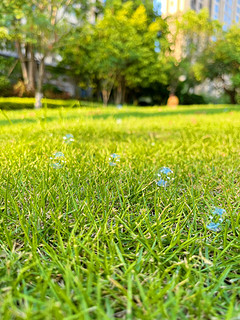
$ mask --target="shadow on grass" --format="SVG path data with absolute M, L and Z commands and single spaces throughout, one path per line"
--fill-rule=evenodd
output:
M 132 111 L 130 106 L 126 112 L 124 109 L 120 111 L 108 112 L 107 108 L 101 109 L 103 110 L 85 112 L 81 115 L 77 114 L 70 114 L 63 117 L 66 120 L 72 120 L 77 119 L 81 117 L 95 119 L 97 120 L 100 119 L 104 120 L 110 118 L 110 117 L 124 119 L 130 117 L 140 118 L 159 117 L 171 116 L 182 115 L 200 115 L 227 114 L 233 112 L 240 112 L 240 106 L 220 107 L 222 108 L 217 107 L 215 108 L 203 107 L 198 109 L 189 107 L 189 109 L 180 110 L 176 108 L 171 110 L 164 111 L 164 107 L 159 107 L 159 111 L 151 111 L 151 107 L 145 107 L 143 113 L 143 108 L 141 107 L 136 111 Z M 57 115 L 44 118 L 38 117 L 27 117 L 23 119 L 19 118 L 15 119 L 4 119 L 0 120 L 0 126 L 15 124 L 34 123 L 41 122 L 39 123 L 50 122 L 56 120 L 60 120 L 59 115 L 55 114 Z
M 10 120 L 4 119 L 0 120 L 0 126 L 8 125 L 21 124 L 26 124 L 42 122 L 42 123 L 47 122 L 48 122 L 59 119 L 59 117 L 48 117 L 44 119 L 37 118 L 33 118 L 15 119 L 8 119 Z
M 112 113 L 106 114 L 97 114 L 92 116 L 93 119 L 106 119 L 113 116 L 115 118 L 122 118 L 133 117 L 139 118 L 160 117 L 168 116 L 185 115 L 204 115 L 223 114 L 227 114 L 233 111 L 238 112 L 240 112 L 240 106 L 238 106 L 232 107 L 232 106 L 228 108 L 227 107 L 219 108 L 203 108 L 199 109 L 179 110 L 175 109 L 170 111 L 163 111 L 165 109 L 160 109 L 161 111 L 157 112 L 156 111 L 152 112 L 151 112 L 148 108 L 149 112 L 144 112 L 138 111 L 134 111 L 134 112 L 130 110 L 127 112 L 122 112 L 111 114 Z

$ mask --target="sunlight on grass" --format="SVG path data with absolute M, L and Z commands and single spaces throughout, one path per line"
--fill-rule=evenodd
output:
M 0 201 L 0 237 L 1 253 L 0 318 L 6 319 L 149 319 L 237 319 L 239 312 L 239 296 L 240 284 L 239 275 L 240 253 L 239 227 L 240 181 L 239 145 L 240 141 L 240 107 L 228 106 L 229 112 L 224 112 L 225 106 L 214 107 L 208 106 L 200 111 L 197 107 L 181 107 L 175 110 L 164 108 L 86 108 L 6 112 L 10 122 L 1 114 L 0 154 L 1 172 Z M 156 182 L 161 179 L 169 182 L 166 189 L 159 187 Z M 61 170 L 53 170 L 51 164 L 60 163 Z M 209 227 L 210 223 L 219 224 L 216 231 Z M 64 143 L 66 135 L 75 143 Z M 116 119 L 121 119 L 121 125 L 116 125 Z M 109 162 L 117 164 L 112 168 Z M 162 175 L 170 176 L 165 180 Z

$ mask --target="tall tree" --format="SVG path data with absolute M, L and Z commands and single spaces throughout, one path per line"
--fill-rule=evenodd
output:
M 81 23 L 81 15 L 86 4 L 85 0 L 81 1 L 77 0 L 2 0 L 0 4 L 1 15 L 0 24 L 7 28 L 9 37 L 14 41 L 15 47 L 20 61 L 23 80 L 27 90 L 36 93 L 36 97 L 41 97 L 44 75 L 46 58 L 51 57 L 58 52 L 59 48 L 65 45 L 67 38 L 77 24 Z M 36 107 L 41 107 L 40 99 L 37 99 Z
M 160 18 L 153 20 L 148 16 L 146 8 L 142 5 L 135 8 L 135 4 L 129 1 L 122 4 L 120 0 L 111 5 L 107 5 L 104 11 L 102 18 L 99 18 L 95 25 L 85 27 L 85 37 L 73 39 L 75 47 L 68 47 L 64 54 L 64 62 L 72 67 L 75 72 L 84 73 L 89 75 L 91 80 L 100 88 L 104 104 L 106 105 L 112 92 L 114 92 L 115 99 L 115 103 L 124 103 L 126 88 L 135 88 L 141 83 L 142 86 L 148 86 L 155 81 L 162 82 L 166 81 L 165 72 L 166 65 L 163 62 L 166 43 L 166 39 L 163 35 L 166 28 L 164 21 Z M 80 51 L 83 53 L 79 59 Z M 160 45 L 162 50 L 158 50 Z

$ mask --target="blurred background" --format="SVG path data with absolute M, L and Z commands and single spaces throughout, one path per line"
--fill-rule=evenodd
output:
M 73 99 L 100 102 L 104 104 L 126 104 L 143 106 L 166 105 L 169 97 L 177 97 L 179 103 L 184 105 L 197 104 L 205 104 L 240 103 L 240 0 L 136 0 L 132 1 L 112 0 L 1 0 L 0 8 L 0 97 L 37 97 L 41 106 L 41 97 L 64 100 Z

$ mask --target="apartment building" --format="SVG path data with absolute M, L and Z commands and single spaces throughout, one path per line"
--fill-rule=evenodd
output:
M 208 8 L 209 12 L 211 18 L 219 21 L 224 24 L 225 29 L 231 25 L 240 22 L 240 0 L 154 0 L 154 4 L 158 9 L 163 16 L 173 15 L 180 12 L 184 13 L 185 12 L 190 9 L 194 10 L 198 12 L 203 8 Z

